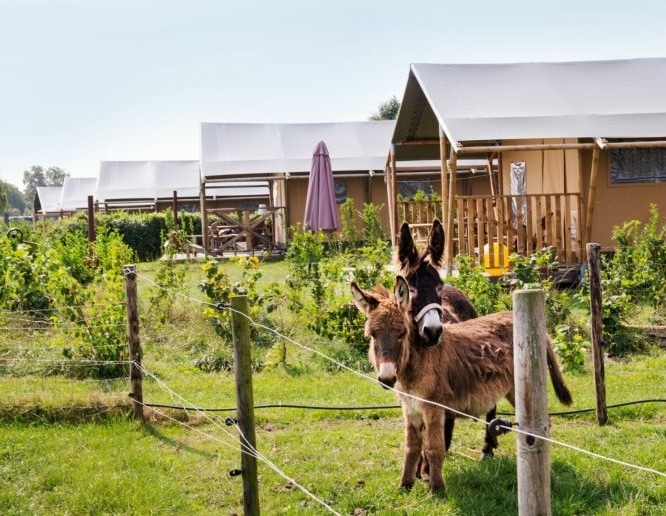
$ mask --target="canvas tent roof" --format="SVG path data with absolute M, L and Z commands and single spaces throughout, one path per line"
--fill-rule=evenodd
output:
M 132 206 L 172 199 L 174 190 L 180 199 L 199 199 L 200 187 L 199 160 L 183 160 L 181 161 L 101 161 L 97 184 L 97 199 L 102 203 L 108 203 L 125 206 Z M 206 197 L 231 198 L 264 198 L 268 196 L 268 185 L 264 182 L 242 182 L 231 186 L 209 189 Z
M 61 186 L 38 186 L 36 189 L 36 193 L 34 203 L 34 211 L 45 215 L 48 214 L 59 214 L 61 210 L 61 206 L 60 204 L 63 187 Z
M 563 138 L 644 139 L 666 137 L 666 59 L 660 58 L 569 62 L 493 64 L 412 64 L 392 141 L 396 146 L 396 159 L 414 159 L 415 155 L 408 147 L 399 144 L 413 140 L 437 140 L 441 126 L 450 142 L 458 149 L 473 142 L 500 142 L 504 140 Z M 438 147 L 432 145 L 428 156 L 419 155 L 432 160 L 438 156 Z
M 64 212 L 70 212 L 87 209 L 89 196 L 94 196 L 95 192 L 96 178 L 82 178 L 66 177 L 63 184 L 60 202 L 60 209 Z
M 116 201 L 152 201 L 172 198 L 174 190 L 178 192 L 178 197 L 187 198 L 199 198 L 199 163 L 195 160 L 184 160 L 180 161 L 101 161 L 97 184 L 97 198 L 100 203 L 106 203 Z
M 201 123 L 201 173 L 203 181 L 241 179 L 251 177 L 266 179 L 287 173 L 292 174 L 309 173 L 314 148 L 319 141 L 324 141 L 330 152 L 333 172 L 384 170 L 395 121 L 383 121 L 294 124 L 206 123 Z

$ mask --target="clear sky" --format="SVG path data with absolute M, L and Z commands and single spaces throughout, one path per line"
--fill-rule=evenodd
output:
M 34 165 L 59 166 L 75 177 L 96 177 L 101 160 L 146 160 L 199 159 L 199 122 L 325 122 L 366 120 L 381 103 L 395 95 L 401 100 L 411 63 L 425 62 L 442 63 L 588 60 L 645 57 L 666 57 L 666 3 L 658 0 L 499 1 L 447 0 L 95 0 L 0 0 L 0 179 L 22 188 L 23 171 Z

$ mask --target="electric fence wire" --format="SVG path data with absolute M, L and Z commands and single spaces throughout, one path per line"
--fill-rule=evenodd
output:
M 652 473 L 661 476 L 666 477 L 666 473 L 653 469 L 636 465 L 589 451 L 557 440 L 519 430 L 503 425 L 498 425 L 505 430 L 513 431 L 539 439 L 545 440 L 553 444 L 557 444 L 588 455 L 627 467 Z M 228 309 L 236 312 L 250 320 L 253 324 L 266 330 L 271 331 L 302 349 L 307 350 L 316 354 L 340 367 L 345 369 L 359 376 L 379 384 L 379 381 L 369 376 L 359 372 L 333 359 L 318 351 L 298 343 L 287 336 L 281 335 L 274 330 L 260 323 L 255 322 L 249 317 L 241 312 L 228 308 Z M 391 387 L 382 386 L 391 390 L 399 395 L 406 396 L 414 400 L 440 407 L 452 413 L 477 421 L 486 425 L 491 424 L 480 418 L 457 410 L 442 404 L 407 393 Z
M 295 480 L 286 474 L 264 455 L 257 450 L 246 438 L 238 424 L 234 420 L 233 424 L 242 438 L 242 442 L 233 437 L 231 433 L 226 430 L 220 422 L 220 418 L 216 416 L 212 417 L 202 410 L 197 408 L 173 390 L 169 388 L 167 384 L 142 365 L 135 362 L 136 367 L 140 369 L 143 374 L 151 378 L 164 390 L 169 393 L 172 399 L 178 399 L 183 403 L 183 407 L 187 406 L 191 407 L 229 437 L 237 441 L 241 445 L 237 448 L 226 442 L 199 429 L 195 428 L 164 413 L 158 412 L 163 416 L 181 425 L 232 449 L 249 455 L 263 462 L 271 469 L 294 486 L 300 490 L 306 495 L 324 507 L 334 514 L 339 515 L 331 506 L 301 485 Z M 223 424 L 226 425 L 227 418 Z
M 358 376 L 384 387 L 378 380 L 345 365 L 315 349 L 299 343 L 286 335 L 281 334 L 275 330 L 261 323 L 255 321 L 246 314 L 235 310 L 225 305 L 225 309 L 238 314 L 244 317 L 254 326 L 269 332 L 304 350 L 317 355 L 333 364 Z M 554 439 L 529 433 L 506 426 L 500 425 L 503 429 L 529 435 L 534 438 L 546 440 L 550 443 L 560 445 L 569 449 L 630 468 L 647 472 L 661 476 L 666 477 L 666 473 L 653 469 L 642 466 L 636 465 L 589 451 Z M 480 418 L 457 410 L 442 404 L 421 398 L 394 388 L 388 388 L 397 394 L 411 398 L 415 400 L 437 406 L 457 415 L 471 419 L 486 425 L 491 424 Z M 182 297 L 191 301 L 218 307 L 215 304 L 203 301 L 181 294 Z M 148 279 L 148 281 L 159 288 L 161 287 Z

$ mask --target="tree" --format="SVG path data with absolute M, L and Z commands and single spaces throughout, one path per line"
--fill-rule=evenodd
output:
M 8 205 L 4 210 L 10 210 L 19 214 L 23 214 L 25 212 L 27 205 L 26 201 L 21 192 L 14 184 L 6 183 L 5 185 L 7 189 L 7 197 Z
M 34 165 L 28 170 L 24 171 L 23 182 L 25 187 L 24 192 L 24 197 L 29 203 L 35 197 L 36 191 L 38 186 L 62 186 L 65 178 L 69 175 L 64 170 L 59 167 L 51 166 L 45 171 L 40 165 Z
M 378 106 L 378 110 L 369 117 L 369 120 L 394 120 L 396 119 L 401 105 L 396 96 L 395 95 L 387 101 L 383 102 Z
M 0 212 L 5 213 L 7 210 L 9 205 L 8 200 L 8 184 L 0 180 Z
M 62 186 L 65 179 L 68 175 L 63 169 L 59 167 L 52 166 L 47 169 L 45 173 L 46 181 L 46 186 Z

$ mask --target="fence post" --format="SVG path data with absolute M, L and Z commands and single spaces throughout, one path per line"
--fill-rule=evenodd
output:
M 234 366 L 236 381 L 236 391 L 238 424 L 241 435 L 241 466 L 243 481 L 243 499 L 245 515 L 259 515 L 259 508 L 257 466 L 255 455 L 256 443 L 253 408 L 254 408 L 250 351 L 250 338 L 248 316 L 248 301 L 247 296 L 232 296 L 230 300 L 232 321 L 232 331 L 234 354 Z
M 550 442 L 533 436 L 549 437 L 549 427 L 546 380 L 548 376 L 546 347 L 548 339 L 546 331 L 545 314 L 545 295 L 542 289 L 516 290 L 513 295 L 514 319 L 514 368 L 516 420 L 521 431 L 516 433 L 518 496 L 519 515 L 550 515 Z
M 604 426 L 608 420 L 605 390 L 605 379 L 603 346 L 602 313 L 602 293 L 600 277 L 600 245 L 596 243 L 587 243 L 586 247 L 588 263 L 590 294 L 590 310 L 592 351 L 595 376 L 596 402 L 596 413 L 599 426 Z
M 136 282 L 136 269 L 135 265 L 125 265 L 124 270 L 125 290 L 126 296 L 127 330 L 130 364 L 130 382 L 131 386 L 130 397 L 132 400 L 133 411 L 135 418 L 143 419 L 142 375 L 140 366 L 141 364 L 141 352 L 139 334 L 138 309 L 138 300 Z

